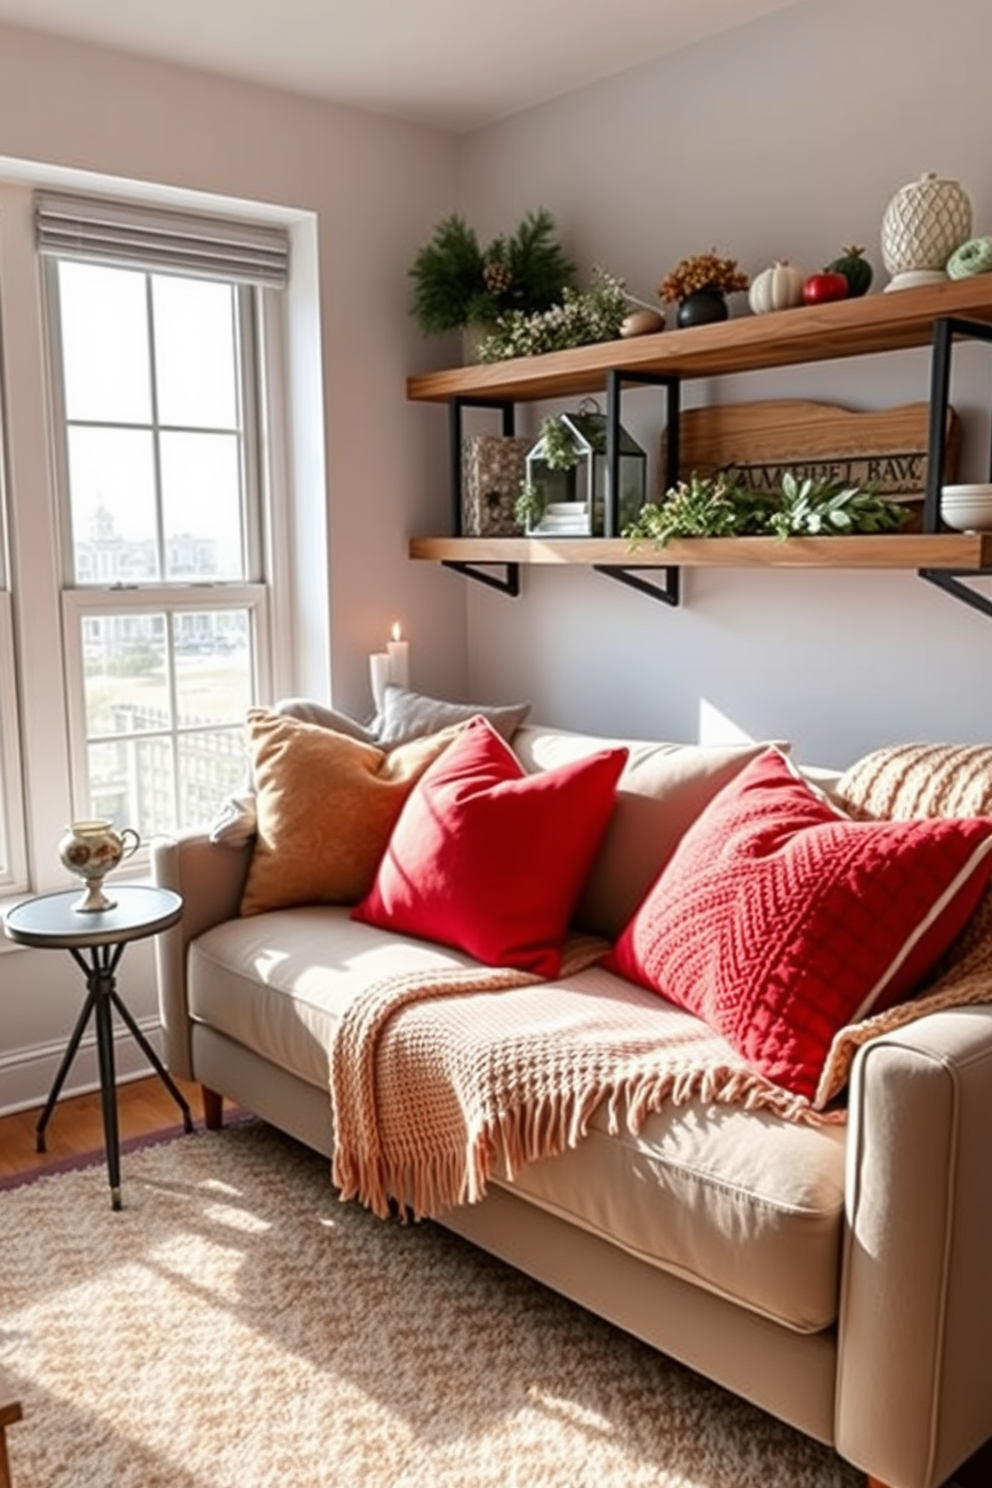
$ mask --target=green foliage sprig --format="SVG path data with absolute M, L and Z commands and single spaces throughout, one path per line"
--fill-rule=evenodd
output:
M 693 472 L 687 481 L 681 481 L 668 491 L 660 503 L 645 503 L 635 522 L 626 527 L 623 535 L 635 542 L 649 540 L 662 547 L 675 538 L 740 536 L 757 534 L 766 530 L 768 498 L 758 495 L 724 474 L 706 478 Z
M 879 496 L 873 487 L 862 488 L 827 479 L 798 478 L 786 471 L 779 492 L 757 493 L 728 475 L 701 476 L 693 472 L 689 479 L 670 489 L 660 503 L 647 503 L 623 534 L 634 546 L 647 539 L 660 547 L 677 538 L 772 535 L 783 541 L 790 536 L 847 535 L 897 530 L 910 518 L 904 506 Z
M 523 482 L 521 486 L 514 507 L 514 518 L 519 527 L 526 529 L 537 525 L 543 516 L 547 504 L 545 493 L 542 486 L 531 482 Z
M 581 457 L 580 449 L 568 425 L 556 416 L 548 416 L 542 420 L 539 432 L 539 439 L 543 444 L 543 461 L 550 469 L 566 471 L 572 469 L 578 464 Z
M 481 343 L 477 354 L 482 363 L 532 355 L 615 339 L 619 336 L 620 327 L 629 310 L 629 300 L 624 281 L 597 267 L 593 269 L 589 288 L 583 291 L 570 287 L 565 287 L 558 302 L 545 310 L 530 314 L 515 310 L 499 315 L 492 331 Z
M 506 312 L 532 313 L 545 310 L 558 301 L 566 288 L 575 284 L 576 266 L 557 240 L 555 221 L 550 211 L 543 207 L 527 213 L 513 234 L 498 236 L 483 250 L 477 235 L 460 213 L 452 213 L 439 223 L 430 241 L 418 251 L 409 272 L 412 283 L 410 310 L 424 334 L 446 334 L 473 324 L 493 325 Z
M 782 483 L 783 505 L 769 517 L 769 529 L 780 538 L 799 535 L 840 535 L 883 532 L 897 529 L 908 520 L 909 514 L 902 505 L 879 497 L 875 487 L 862 488 L 828 480 L 798 479 L 790 472 L 785 472 Z

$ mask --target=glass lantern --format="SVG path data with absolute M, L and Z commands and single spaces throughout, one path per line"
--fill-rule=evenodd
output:
M 526 535 L 562 537 L 574 536 L 601 537 L 605 534 L 605 497 L 607 481 L 607 417 L 597 410 L 582 409 L 560 414 L 543 424 L 541 436 L 525 457 Z M 647 454 L 621 425 L 619 429 L 619 495 L 616 537 L 637 515 L 646 500 L 647 476 Z

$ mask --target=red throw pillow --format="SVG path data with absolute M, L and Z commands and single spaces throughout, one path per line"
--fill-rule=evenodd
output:
M 427 769 L 404 804 L 369 893 L 351 912 L 354 919 L 458 947 L 486 964 L 515 967 L 549 978 L 557 976 L 570 916 L 612 812 L 616 784 L 627 757 L 626 748 L 608 749 L 568 765 L 529 775 L 490 724 L 480 717 L 473 720 L 443 755 Z
M 843 1027 L 909 996 L 970 917 L 992 873 L 992 818 L 851 821 L 805 783 L 779 752 L 771 750 L 747 766 L 699 815 L 606 959 L 605 965 L 699 1015 L 771 1081 L 812 1100 L 834 1034 Z

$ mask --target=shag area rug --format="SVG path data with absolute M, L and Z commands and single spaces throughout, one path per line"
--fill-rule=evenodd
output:
M 122 1211 L 111 1211 L 104 1162 L 0 1192 L 0 1363 L 24 1406 L 24 1420 L 9 1430 L 14 1488 L 471 1488 L 830 1488 L 860 1488 L 864 1480 L 832 1453 L 532 1282 L 430 1222 L 403 1226 L 338 1201 L 327 1161 L 251 1120 L 217 1133 L 199 1132 L 125 1155 Z

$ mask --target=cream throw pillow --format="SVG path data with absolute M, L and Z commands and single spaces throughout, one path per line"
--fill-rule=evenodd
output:
M 422 773 L 460 731 L 458 725 L 388 751 L 329 729 L 279 714 L 269 709 L 255 708 L 247 713 L 247 730 L 256 792 L 257 834 L 239 912 L 246 916 L 293 905 L 322 902 L 355 903 L 369 891 L 380 859 L 406 797 Z

